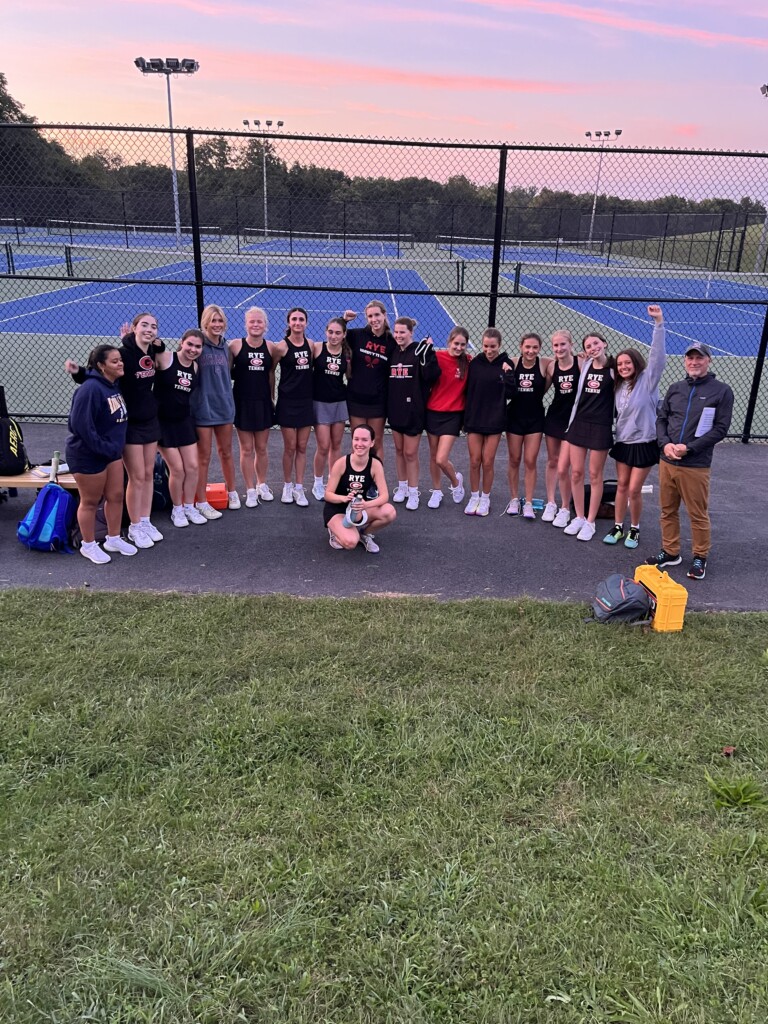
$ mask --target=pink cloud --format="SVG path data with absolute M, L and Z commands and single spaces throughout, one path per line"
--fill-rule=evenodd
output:
M 597 87 L 581 82 L 561 82 L 476 75 L 452 74 L 396 69 L 384 64 L 379 65 L 353 62 L 339 58 L 323 59 L 269 51 L 241 53 L 226 51 L 207 51 L 199 55 L 201 66 L 208 60 L 215 61 L 221 69 L 218 76 L 244 80 L 280 81 L 296 85 L 339 88 L 344 86 L 365 84 L 385 87 L 390 90 L 396 87 L 411 89 L 470 92 L 550 94 L 556 95 L 592 92 Z
M 296 14 L 285 5 L 274 8 L 253 4 L 232 3 L 224 0 L 177 0 L 164 0 L 163 8 L 175 7 L 208 17 L 245 19 L 254 20 L 263 24 L 302 25 L 316 25 L 318 21 L 317 17 L 307 18 Z M 155 6 L 148 0 L 121 0 L 122 4 L 133 4 L 139 6 Z
M 675 25 L 635 18 L 602 9 L 546 0 L 462 0 L 463 3 L 500 10 L 510 13 L 523 10 L 606 27 L 658 37 L 681 39 L 698 44 L 710 46 L 726 44 L 768 50 L 768 39 L 735 35 L 680 25 Z
M 415 120 L 422 122 L 433 122 L 443 124 L 462 124 L 477 127 L 498 129 L 498 122 L 467 116 L 450 113 L 440 114 L 429 113 L 421 109 L 412 108 L 402 109 L 384 107 L 370 103 L 348 103 L 344 105 L 349 111 Z
M 684 124 L 670 125 L 670 130 L 678 137 L 687 139 L 699 137 L 701 131 L 701 126 L 694 123 L 682 123 Z

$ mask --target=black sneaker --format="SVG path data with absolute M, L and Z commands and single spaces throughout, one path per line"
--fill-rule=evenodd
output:
M 655 555 L 651 556 L 646 559 L 646 564 L 654 565 L 660 568 L 667 566 L 672 566 L 680 564 L 682 560 L 680 553 L 676 555 L 666 552 L 663 548 Z
M 700 580 L 705 578 L 707 559 L 699 556 L 695 556 L 690 568 L 687 573 L 687 576 L 692 579 Z

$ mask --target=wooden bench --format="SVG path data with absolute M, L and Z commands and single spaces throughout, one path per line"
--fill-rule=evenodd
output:
M 33 488 L 40 489 L 49 481 L 47 476 L 43 477 L 31 470 L 22 474 L 6 476 L 0 475 L 0 488 L 8 489 L 12 488 L 27 489 Z M 78 490 L 74 477 L 71 473 L 62 473 L 58 475 L 57 482 L 63 487 L 70 490 Z

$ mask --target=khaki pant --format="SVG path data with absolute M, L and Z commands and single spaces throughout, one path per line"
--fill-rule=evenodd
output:
M 659 465 L 660 517 L 663 550 L 676 556 L 680 551 L 680 526 L 679 509 L 681 500 L 687 510 L 691 525 L 693 555 L 707 558 L 711 545 L 711 529 L 708 509 L 710 478 L 711 471 L 709 467 L 699 468 L 687 468 L 681 465 L 671 464 L 662 460 Z

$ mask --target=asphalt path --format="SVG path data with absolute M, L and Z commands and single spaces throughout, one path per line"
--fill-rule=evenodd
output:
M 130 558 L 114 555 L 110 565 L 96 566 L 80 556 L 27 551 L 16 539 L 16 525 L 34 499 L 30 490 L 0 503 L 0 588 L 30 587 L 124 591 L 249 594 L 287 594 L 304 597 L 419 596 L 447 599 L 531 597 L 558 601 L 591 601 L 597 582 L 615 570 L 627 575 L 660 545 L 656 470 L 649 478 L 655 493 L 646 497 L 640 547 L 634 551 L 600 542 L 611 523 L 599 521 L 595 540 L 584 544 L 544 523 L 503 516 L 507 494 L 505 441 L 499 449 L 489 518 L 463 516 L 463 505 L 454 505 L 446 485 L 442 506 L 435 511 L 425 507 L 429 492 L 426 438 L 422 442 L 422 506 L 412 513 L 399 506 L 397 522 L 380 534 L 381 553 L 331 550 L 321 519 L 321 504 L 310 498 L 309 508 L 281 504 L 281 435 L 271 432 L 269 481 L 276 499 L 251 510 L 243 507 L 203 526 L 174 529 L 166 512 L 152 518 L 165 535 L 163 542 Z M 768 608 L 768 518 L 763 514 L 768 445 L 723 443 L 715 451 L 712 485 L 713 548 L 705 581 L 687 580 L 690 546 L 687 518 L 683 511 L 683 563 L 669 574 L 688 588 L 690 610 L 764 610 Z M 64 450 L 66 428 L 60 424 L 23 424 L 28 451 L 34 462 L 48 462 L 54 449 Z M 456 467 L 468 477 L 466 442 L 460 438 L 454 449 Z M 394 477 L 394 454 L 389 436 L 385 446 L 385 466 L 390 483 Z M 309 492 L 314 444 L 311 440 L 306 483 Z M 542 455 L 537 493 L 543 496 L 544 459 Z M 215 460 L 211 480 L 222 479 Z M 610 459 L 605 476 L 613 475 Z

